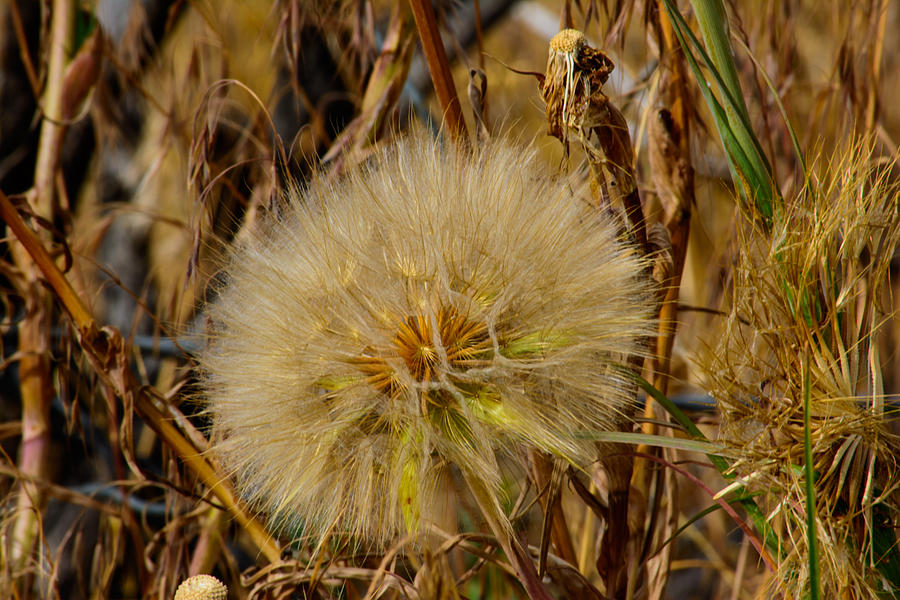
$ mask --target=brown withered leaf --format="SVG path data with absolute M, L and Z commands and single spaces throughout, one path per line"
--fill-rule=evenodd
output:
M 693 188 L 693 169 L 689 162 L 683 155 L 681 148 L 682 131 L 668 109 L 663 108 L 657 111 L 653 118 L 649 120 L 648 132 L 649 142 L 649 159 L 651 170 L 651 177 L 662 205 L 665 211 L 667 224 L 679 220 L 678 210 L 690 210 L 690 193 Z
M 88 104 L 100 74 L 104 48 L 104 36 L 102 28 L 98 25 L 82 46 L 74 58 L 66 68 L 63 83 L 63 93 L 61 103 L 61 120 L 68 121 L 77 118 L 85 109 Z

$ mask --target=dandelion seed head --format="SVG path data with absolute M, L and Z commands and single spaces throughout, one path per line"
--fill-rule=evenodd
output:
M 419 131 L 340 180 L 318 180 L 306 190 L 290 193 L 284 211 L 233 252 L 224 270 L 226 277 L 210 310 L 211 336 L 201 362 L 205 397 L 219 442 L 216 449 L 247 501 L 270 516 L 274 528 L 299 527 L 315 538 L 330 530 L 378 545 L 418 528 L 425 512 L 437 502 L 438 472 L 449 463 L 494 492 L 500 505 L 501 457 L 519 446 L 533 447 L 584 468 L 596 459 L 596 446 L 581 433 L 616 428 L 632 409 L 633 392 L 620 373 L 629 356 L 643 352 L 643 342 L 652 330 L 653 295 L 634 250 L 616 240 L 616 226 L 576 198 L 567 181 L 544 176 L 533 154 L 503 142 L 493 142 L 477 155 L 440 144 Z

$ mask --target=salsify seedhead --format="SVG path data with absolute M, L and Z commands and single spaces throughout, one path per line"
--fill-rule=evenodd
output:
M 299 527 L 311 537 L 332 531 L 380 545 L 405 532 L 414 533 L 437 499 L 436 480 L 449 464 L 500 506 L 501 456 L 520 446 L 536 448 L 582 467 L 597 459 L 591 433 L 620 426 L 635 396 L 622 370 L 630 356 L 640 353 L 652 326 L 653 296 L 634 251 L 617 240 L 615 225 L 575 197 L 567 181 L 546 177 L 532 153 L 498 141 L 475 153 L 438 143 L 419 131 L 339 180 L 316 180 L 307 190 L 290 193 L 283 207 L 229 257 L 217 300 L 209 307 L 211 335 L 201 361 L 205 395 L 218 441 L 217 451 L 246 499 L 270 516 L 275 527 Z

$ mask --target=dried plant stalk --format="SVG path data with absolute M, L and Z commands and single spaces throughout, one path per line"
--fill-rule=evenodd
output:
M 280 550 L 258 521 L 251 516 L 236 498 L 225 477 L 216 470 L 202 454 L 203 449 L 199 448 L 179 431 L 174 423 L 185 419 L 178 419 L 157 402 L 144 387 L 139 385 L 130 369 L 123 339 L 117 330 L 108 327 L 100 328 L 78 295 L 57 267 L 33 232 L 25 224 L 7 197 L 0 191 L 0 215 L 35 262 L 73 322 L 82 348 L 101 380 L 121 398 L 127 407 L 133 407 L 147 423 L 201 479 L 247 531 L 262 553 L 272 562 L 280 561 Z
M 14 247 L 11 254 L 20 274 L 16 284 L 26 304 L 26 317 L 19 326 L 19 350 L 22 357 L 19 363 L 20 390 L 22 406 L 22 440 L 19 469 L 29 478 L 44 479 L 48 470 L 47 464 L 50 438 L 50 402 L 54 394 L 49 358 L 52 307 L 48 295 L 39 282 L 39 274 L 30 255 L 19 247 Z M 34 176 L 34 186 L 28 196 L 35 215 L 49 222 L 53 219 L 55 200 L 55 186 L 62 143 L 65 134 L 64 109 L 66 54 L 73 38 L 74 3 L 69 0 L 57 0 L 52 6 L 46 86 L 41 97 L 44 119 L 42 123 Z M 45 498 L 41 488 L 23 481 L 17 502 L 16 521 L 13 527 L 11 556 L 14 563 L 23 567 L 31 555 Z
M 602 89 L 614 67 L 612 60 L 601 51 L 589 46 L 583 33 L 574 29 L 564 29 L 551 40 L 546 72 L 541 82 L 541 92 L 546 104 L 546 111 L 550 134 L 568 145 L 570 131 L 574 133 L 586 153 L 591 176 L 591 188 L 597 207 L 604 207 L 615 203 L 623 205 L 633 240 L 645 256 L 651 251 L 633 167 L 633 150 L 626 120 L 618 108 L 613 105 Z M 597 565 L 607 584 L 607 595 L 615 596 L 626 587 L 625 551 L 630 537 L 628 522 L 628 500 L 633 461 L 626 451 L 607 453 L 603 461 L 609 482 L 608 499 L 610 512 Z M 642 361 L 636 360 L 632 366 L 640 371 Z
M 453 137 L 460 143 L 466 144 L 468 140 L 466 126 L 462 116 L 461 106 L 455 89 L 446 54 L 437 24 L 433 8 L 428 0 L 410 0 L 416 25 L 431 75 L 437 97 L 444 112 L 443 116 Z
M 691 162 L 690 123 L 690 96 L 683 54 L 664 9 L 661 5 L 655 12 L 654 32 L 660 52 L 659 108 L 650 116 L 649 137 L 649 155 L 652 179 L 665 213 L 665 222 L 671 245 L 671 269 L 661 283 L 665 294 L 660 310 L 658 336 L 652 341 L 653 359 L 651 366 L 654 387 L 667 395 L 670 379 L 671 357 L 676 332 L 679 292 L 689 236 L 691 211 L 694 204 L 694 174 Z M 663 472 L 651 469 L 647 460 L 637 458 L 632 483 L 648 500 L 648 529 L 644 543 L 644 553 L 650 549 L 652 539 L 663 541 L 672 533 L 665 525 L 674 522 L 676 515 L 674 492 L 675 479 L 671 477 L 663 486 Z M 667 584 L 671 544 L 666 546 L 646 564 L 650 581 L 651 598 L 661 598 Z M 656 402 L 646 401 L 644 412 L 647 422 L 642 425 L 643 434 L 656 434 L 658 430 L 654 420 L 668 416 L 658 414 Z M 667 517 L 661 527 L 657 527 L 657 509 L 665 493 L 667 497 L 666 506 Z M 647 446 L 638 446 L 638 453 L 652 453 L 656 450 Z M 629 581 L 637 581 L 637 573 L 630 573 Z M 655 477 L 656 486 L 650 481 Z

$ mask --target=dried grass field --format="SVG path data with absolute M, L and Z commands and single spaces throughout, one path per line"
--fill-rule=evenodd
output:
M 895 294 L 900 294 L 900 108 L 900 6 L 889 0 L 402 0 L 10 0 L 0 5 L 0 327 L 0 599 L 367 599 L 820 600 L 900 597 L 900 426 L 900 325 Z

